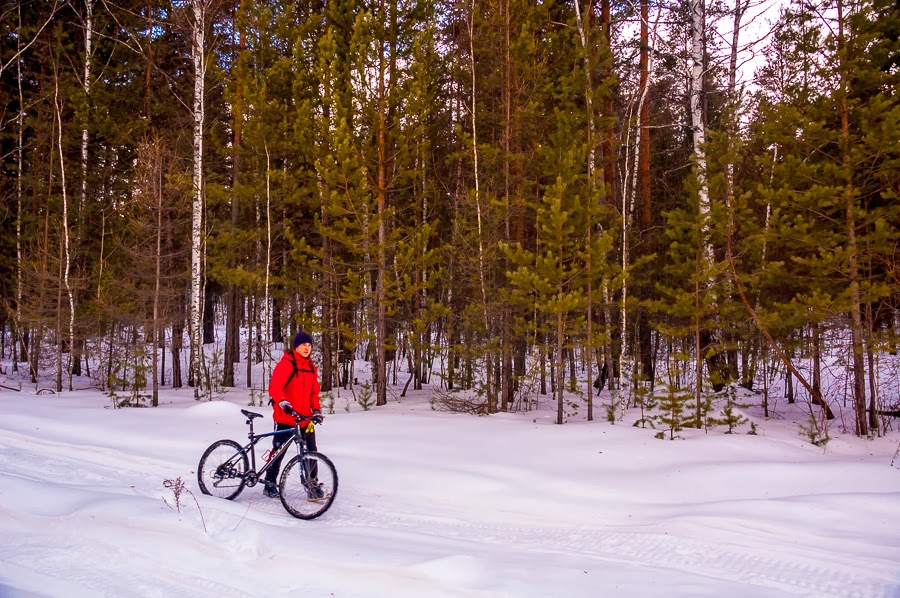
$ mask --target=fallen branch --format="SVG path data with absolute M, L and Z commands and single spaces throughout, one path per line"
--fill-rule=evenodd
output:
M 431 399 L 432 406 L 437 410 L 456 413 L 466 413 L 474 415 L 487 415 L 489 412 L 487 404 L 435 390 Z

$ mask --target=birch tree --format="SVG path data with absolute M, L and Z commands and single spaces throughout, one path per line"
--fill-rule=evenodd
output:
M 190 368 L 190 380 L 193 385 L 195 399 L 199 399 L 201 379 L 200 375 L 202 356 L 202 316 L 203 304 L 201 294 L 203 283 L 202 261 L 203 243 L 204 189 L 203 156 L 204 148 L 206 51 L 206 26 L 211 0 L 190 0 L 191 20 L 191 50 L 194 78 L 193 111 L 193 193 L 191 239 L 190 328 L 191 347 Z
M 699 209 L 700 225 L 706 237 L 709 231 L 709 217 L 710 207 L 709 190 L 707 182 L 706 135 L 706 123 L 703 110 L 702 95 L 704 91 L 705 69 L 705 40 L 706 30 L 705 15 L 706 9 L 705 0 L 689 0 L 691 28 L 689 84 L 689 119 L 692 136 L 692 143 L 699 200 Z M 705 242 L 705 252 L 708 263 L 712 262 L 714 256 L 711 244 L 707 238 Z
M 54 67 L 54 105 L 57 122 L 57 146 L 59 153 L 60 183 L 62 206 L 62 247 L 63 261 L 61 265 L 62 283 L 67 295 L 69 305 L 67 341 L 71 358 L 74 341 L 74 332 L 75 310 L 73 290 L 69 278 L 71 263 L 68 207 L 65 160 L 64 155 L 62 109 L 59 96 L 59 71 Z M 61 349 L 63 345 L 63 338 L 57 338 L 57 345 L 59 349 L 59 359 L 57 379 L 57 392 L 62 392 L 62 366 Z M 73 389 L 72 382 L 71 359 L 67 372 L 67 382 L 69 392 Z

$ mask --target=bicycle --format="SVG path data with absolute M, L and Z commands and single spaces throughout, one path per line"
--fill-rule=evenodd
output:
M 300 429 L 301 416 L 295 412 L 286 400 L 279 404 L 286 413 L 294 418 L 296 426 L 291 430 L 283 430 L 259 434 L 254 434 L 253 419 L 264 416 L 241 408 L 241 413 L 247 417 L 249 443 L 242 447 L 239 443 L 232 440 L 219 440 L 208 447 L 200 459 L 197 473 L 199 486 L 202 493 L 230 500 L 236 498 L 245 487 L 252 487 L 261 481 L 265 484 L 270 483 L 262 478 L 276 457 L 287 452 L 292 445 L 296 446 L 298 454 L 288 461 L 284 467 L 277 485 L 283 507 L 294 517 L 306 520 L 313 519 L 323 514 L 331 507 L 338 489 L 338 476 L 335 466 L 326 456 L 318 452 L 308 451 Z M 282 444 L 278 450 L 269 452 L 264 457 L 262 467 L 257 471 L 255 448 L 259 440 L 280 434 L 290 434 L 291 438 Z

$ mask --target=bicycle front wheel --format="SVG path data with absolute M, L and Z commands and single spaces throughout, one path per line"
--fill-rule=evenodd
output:
M 300 456 L 296 456 L 285 466 L 280 479 L 280 493 L 283 506 L 292 516 L 305 520 L 314 519 L 327 511 L 334 501 L 338 488 L 338 476 L 334 465 L 327 457 L 317 452 L 306 452 Z
M 247 455 L 239 444 L 230 440 L 221 440 L 212 444 L 204 453 L 199 462 L 197 473 L 199 486 L 202 493 L 229 500 L 235 498 L 243 489 L 245 485 L 245 476 L 249 468 Z

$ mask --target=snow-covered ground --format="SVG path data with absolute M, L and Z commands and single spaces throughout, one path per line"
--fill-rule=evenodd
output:
M 236 388 L 219 400 L 194 402 L 190 389 L 164 391 L 157 409 L 111 409 L 111 400 L 95 389 L 40 396 L 27 388 L 19 392 L 0 390 L 0 597 L 196 596 L 413 597 L 451 596 L 572 597 L 900 597 L 900 461 L 897 431 L 869 441 L 835 430 L 826 448 L 814 446 L 798 432 L 806 416 L 806 406 L 781 404 L 769 420 L 750 410 L 759 435 L 684 430 L 676 441 L 654 439 L 654 430 L 631 427 L 635 413 L 611 426 L 600 408 L 593 422 L 584 421 L 584 411 L 561 426 L 554 424 L 555 409 L 545 397 L 536 411 L 479 417 L 433 411 L 426 390 L 365 412 L 343 391 L 318 433 L 320 450 L 333 459 L 340 476 L 340 490 L 330 511 L 314 521 L 295 520 L 257 485 L 230 502 L 200 494 L 195 469 L 203 450 L 216 439 L 247 437 L 241 407 L 269 415 L 269 407 L 248 407 L 248 392 Z M 187 489 L 177 502 L 171 485 L 180 479 Z

